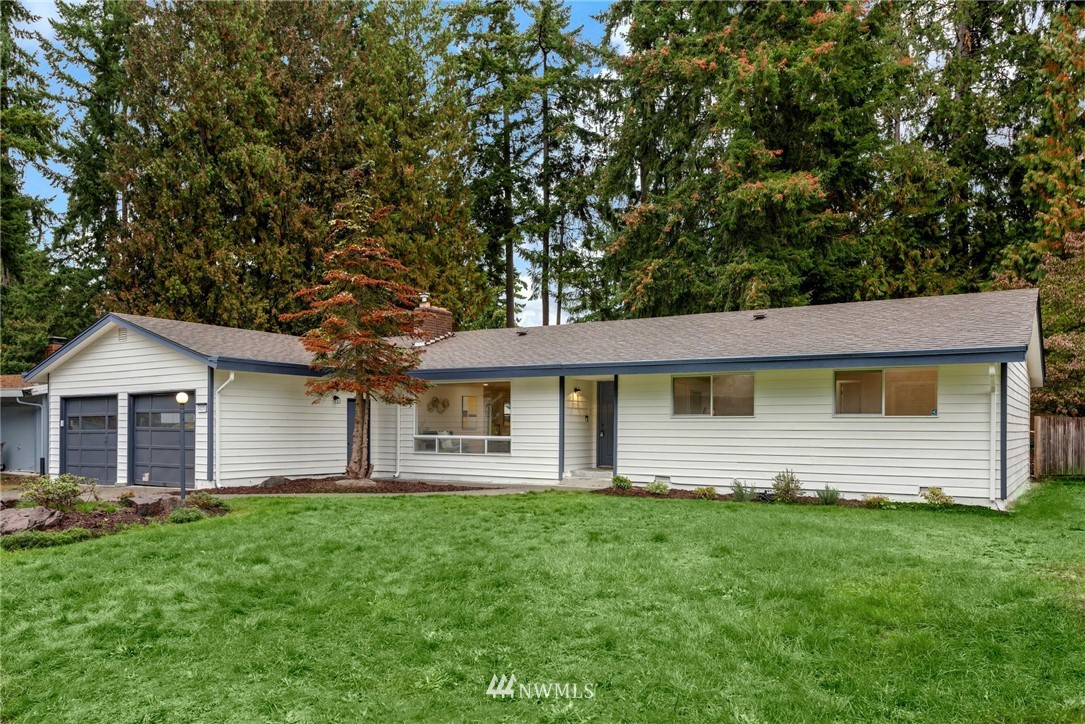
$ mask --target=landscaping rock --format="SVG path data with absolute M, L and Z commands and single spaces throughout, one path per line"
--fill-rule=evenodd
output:
M 376 482 L 372 480 L 352 479 L 347 478 L 335 481 L 335 485 L 342 487 L 349 487 L 353 488 L 362 487 L 376 487 Z
M 160 494 L 156 495 L 145 495 L 124 499 L 123 503 L 127 506 L 132 507 L 140 517 L 150 517 L 168 513 L 181 505 L 180 497 L 170 494 Z
M 258 487 L 267 488 L 279 487 L 290 483 L 292 481 L 288 478 L 283 476 L 273 476 L 266 479 L 258 485 Z
M 58 523 L 62 517 L 62 512 L 39 506 L 28 508 L 7 508 L 0 511 L 0 534 L 8 534 L 33 530 L 42 530 Z

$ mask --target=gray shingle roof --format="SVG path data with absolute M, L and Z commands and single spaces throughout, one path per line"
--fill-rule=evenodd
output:
M 938 352 L 1027 347 L 1031 339 L 1038 296 L 1034 289 L 799 307 L 587 323 L 523 329 L 502 329 L 462 332 L 427 347 L 420 370 L 601 364 L 715 359 L 728 360 Z
M 303 346 L 299 337 L 288 335 L 126 314 L 114 314 L 113 316 L 139 327 L 208 358 L 214 357 L 292 365 L 309 365 L 312 356 Z
M 715 313 L 529 328 L 465 331 L 426 346 L 419 372 L 450 380 L 463 371 L 494 372 L 519 370 L 519 374 L 561 374 L 595 368 L 592 374 L 615 368 L 709 361 L 734 365 L 792 360 L 981 352 L 1023 351 L 1031 342 L 1038 298 L 1036 289 L 735 312 Z M 207 359 L 219 368 L 306 374 L 311 357 L 296 336 L 123 314 L 109 315 Z

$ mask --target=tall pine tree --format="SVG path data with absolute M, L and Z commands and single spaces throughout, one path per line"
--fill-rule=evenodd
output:
M 0 5 L 0 65 L 3 75 L 0 87 L 0 310 L 3 316 L 2 340 L 0 344 L 0 372 L 7 374 L 22 373 L 41 359 L 54 319 L 51 300 L 55 288 L 46 254 L 41 247 L 43 226 L 50 215 L 46 200 L 28 193 L 24 187 L 25 172 L 29 166 L 47 174 L 46 162 L 54 155 L 59 124 L 43 77 L 38 70 L 35 57 L 22 44 L 42 44 L 41 34 L 29 28 L 38 19 L 16 0 L 4 0 Z

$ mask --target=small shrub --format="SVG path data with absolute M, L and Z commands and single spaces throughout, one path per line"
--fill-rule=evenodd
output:
M 879 495 L 874 496 L 867 496 L 863 498 L 862 503 L 865 507 L 875 509 L 895 509 L 896 507 L 888 497 Z
M 120 508 L 119 505 L 110 501 L 90 500 L 92 501 L 77 500 L 72 508 L 78 512 L 87 513 L 91 513 L 97 511 L 103 511 L 109 513 L 117 512 Z
M 773 483 L 774 500 L 784 503 L 795 503 L 803 492 L 799 481 L 797 477 L 789 468 L 774 476 Z
M 695 497 L 700 499 L 711 500 L 716 499 L 717 495 L 715 487 L 711 486 L 706 486 L 702 487 L 698 487 L 692 491 Z
M 667 483 L 660 481 L 655 481 L 647 485 L 646 489 L 649 494 L 660 496 L 666 495 L 669 489 L 669 487 Z
M 88 479 L 68 474 L 63 474 L 53 478 L 47 477 L 40 477 L 26 484 L 21 497 L 38 505 L 59 510 L 68 510 L 72 508 L 82 492 L 85 486 L 93 484 Z
M 630 490 L 632 487 L 632 481 L 627 477 L 619 475 L 615 475 L 612 479 L 611 487 L 616 490 Z
M 26 531 L 0 537 L 0 548 L 7 550 L 17 550 L 49 547 L 69 544 L 90 539 L 94 536 L 89 530 L 79 527 L 75 527 L 62 531 Z
M 940 507 L 953 505 L 954 501 L 952 497 L 944 493 L 940 487 L 932 487 L 921 493 L 921 497 L 930 505 Z
M 169 514 L 167 518 L 168 522 L 181 524 L 193 522 L 205 519 L 207 516 L 202 510 L 195 508 L 184 507 L 176 509 Z
M 186 502 L 190 505 L 205 511 L 215 510 L 224 511 L 229 511 L 229 506 L 227 502 L 206 492 L 200 491 L 187 495 Z
M 825 486 L 823 489 L 816 491 L 817 496 L 820 504 L 829 506 L 836 505 L 840 498 L 840 491 L 831 486 Z
M 745 485 L 739 480 L 735 479 L 731 487 L 732 493 L 732 500 L 736 502 L 748 502 L 754 499 L 756 492 L 755 487 Z

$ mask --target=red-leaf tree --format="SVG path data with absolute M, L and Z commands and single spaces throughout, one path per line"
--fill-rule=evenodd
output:
M 354 392 L 356 401 L 352 454 L 345 473 L 352 478 L 368 477 L 368 427 L 371 402 L 375 399 L 391 404 L 411 405 L 428 385 L 408 374 L 420 362 L 420 352 L 412 343 L 424 336 L 421 328 L 425 313 L 415 310 L 420 291 L 402 282 L 407 269 L 401 262 L 391 257 L 379 238 L 372 236 L 370 229 L 390 213 L 391 207 L 374 208 L 367 197 L 361 196 L 340 204 L 338 217 L 332 223 L 322 283 L 298 292 L 296 296 L 310 305 L 304 311 L 283 315 L 283 322 L 306 318 L 317 325 L 301 338 L 306 349 L 313 353 L 313 367 L 323 373 L 307 380 L 307 389 L 310 395 L 322 396 L 335 392 Z

